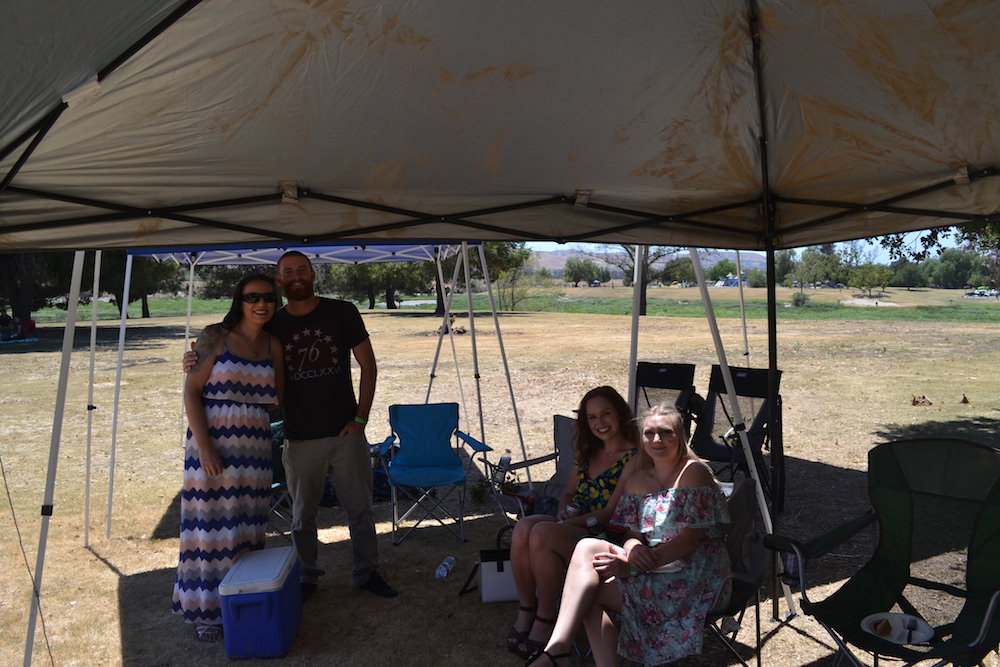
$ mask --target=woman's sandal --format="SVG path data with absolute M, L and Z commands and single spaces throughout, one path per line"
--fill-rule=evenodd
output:
M 547 658 L 551 667 L 558 667 L 558 661 L 562 659 L 568 659 L 570 656 L 570 652 L 554 655 L 543 649 L 538 649 L 529 656 L 526 663 L 526 667 L 527 667 L 543 656 Z
M 526 630 L 520 631 L 513 627 L 509 631 L 506 638 L 506 643 L 509 651 L 516 653 L 520 644 L 528 639 L 534 619 L 533 617 Z M 525 612 L 534 612 L 536 608 L 519 605 L 519 610 Z
M 522 658 L 529 659 L 534 655 L 544 648 L 549 640 L 538 641 L 530 639 L 530 637 L 525 637 L 525 639 L 519 643 L 516 649 L 517 654 Z M 553 619 L 547 619 L 539 616 L 535 616 L 534 623 L 540 623 L 552 626 L 556 621 Z M 530 635 L 530 629 L 528 634 Z
M 196 625 L 196 635 L 198 640 L 210 643 L 214 643 L 223 639 L 223 630 L 221 625 Z

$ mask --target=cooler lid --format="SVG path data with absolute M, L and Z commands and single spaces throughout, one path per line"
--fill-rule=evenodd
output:
M 281 589 L 296 558 L 294 547 L 288 546 L 244 552 L 235 562 L 220 584 L 219 592 L 222 596 L 275 591 Z

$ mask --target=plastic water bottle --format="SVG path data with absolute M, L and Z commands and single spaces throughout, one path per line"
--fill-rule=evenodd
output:
M 442 579 L 448 576 L 454 569 L 456 565 L 456 559 L 452 556 L 447 556 L 438 566 L 435 572 L 435 577 L 438 579 Z
M 586 522 L 588 534 L 592 537 L 600 539 L 605 539 L 606 537 L 602 527 L 595 516 L 591 516 L 587 518 Z
M 511 463 L 511 449 L 506 449 L 503 456 L 499 460 L 498 464 L 498 468 L 502 471 L 506 472 L 509 467 Z

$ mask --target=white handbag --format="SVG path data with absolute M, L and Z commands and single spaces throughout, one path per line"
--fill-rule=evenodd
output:
M 482 603 L 495 602 L 514 601 L 518 599 L 511 563 L 510 548 L 501 546 L 504 533 L 512 530 L 512 526 L 501 528 L 497 535 L 496 549 L 480 550 L 480 559 L 469 576 L 460 594 L 468 593 L 475 588 L 469 586 L 478 569 L 479 577 L 479 587 Z

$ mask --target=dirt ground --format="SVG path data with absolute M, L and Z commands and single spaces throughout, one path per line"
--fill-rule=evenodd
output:
M 192 630 L 168 612 L 177 553 L 177 509 L 182 467 L 179 358 L 184 348 L 182 318 L 134 322 L 126 339 L 118 421 L 113 423 L 117 348 L 116 322 L 99 327 L 92 399 L 88 397 L 89 327 L 77 328 L 43 575 L 40 619 L 34 649 L 34 665 L 207 665 L 228 663 L 223 646 L 195 642 Z M 1000 325 L 825 321 L 780 323 L 779 340 L 788 493 L 777 531 L 809 538 L 866 509 L 866 453 L 875 443 L 913 436 L 948 435 L 1000 446 L 1000 383 L 994 371 L 1000 361 Z M 606 383 L 627 391 L 629 318 L 597 315 L 508 314 L 499 318 L 507 366 L 502 363 L 496 324 L 488 317 L 476 317 L 478 382 L 468 333 L 438 347 L 437 319 L 423 313 L 364 313 L 379 362 L 379 388 L 367 435 L 374 442 L 388 435 L 386 409 L 391 403 L 424 402 L 436 352 L 440 352 L 430 400 L 457 400 L 463 405 L 462 427 L 497 450 L 512 449 L 517 460 L 522 441 L 529 457 L 551 451 L 552 414 L 570 414 L 587 388 Z M 321 555 L 330 573 L 309 605 L 285 664 L 512 665 L 520 662 L 505 650 L 503 639 L 516 610 L 515 603 L 482 604 L 476 595 L 457 595 L 481 549 L 489 548 L 502 522 L 490 504 L 471 507 L 465 544 L 438 528 L 424 529 L 399 546 L 391 545 L 388 503 L 376 505 L 384 576 L 402 592 L 400 602 L 390 605 L 349 588 L 350 550 L 342 512 L 336 507 L 322 510 Z M 0 449 L 8 501 L 0 511 L 0 553 L 6 566 L 0 578 L 0 664 L 21 663 L 30 598 L 29 569 L 35 571 L 51 436 L 62 330 L 44 327 L 39 342 L 4 345 L 0 352 L 5 381 L 0 388 Z M 715 356 L 706 322 L 698 319 L 643 318 L 638 359 L 696 363 L 696 386 L 704 388 Z M 772 600 L 762 605 L 763 661 L 770 665 L 832 665 L 833 643 L 811 618 L 798 616 L 782 627 L 772 620 Z M 872 543 L 869 533 L 844 545 L 810 572 L 820 598 L 862 562 Z M 739 322 L 727 319 L 720 323 L 731 365 L 745 364 Z M 763 321 L 749 323 L 750 365 L 766 365 L 766 329 Z M 677 664 L 724 665 L 736 663 L 707 639 L 704 655 Z M 106 537 L 112 430 L 116 431 L 114 490 L 110 536 Z M 433 578 L 434 567 L 449 553 L 458 559 L 456 571 L 444 581 Z M 739 635 L 746 656 L 753 641 L 753 612 Z M 912 406 L 912 396 L 929 396 L 931 406 Z M 517 408 L 515 413 L 505 380 L 508 371 Z M 93 435 L 88 476 L 88 417 Z M 196 329 L 219 318 L 196 318 Z M 482 418 L 476 412 L 476 395 L 482 395 Z M 788 608 L 781 598 L 777 613 L 784 618 Z

